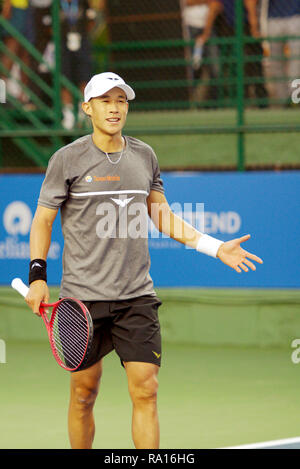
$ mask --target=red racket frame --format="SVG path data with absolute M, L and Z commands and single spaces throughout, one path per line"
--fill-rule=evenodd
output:
M 89 312 L 86 306 L 80 301 L 74 298 L 68 297 L 59 300 L 58 302 L 46 304 L 41 302 L 39 309 L 42 318 L 46 327 L 51 348 L 53 354 L 55 359 L 60 366 L 64 369 L 68 371 L 76 371 L 82 364 L 85 358 L 91 341 L 91 337 L 93 333 L 93 325 L 91 317 Z M 80 363 L 74 368 L 67 367 L 62 361 L 57 353 L 54 343 L 53 336 L 53 326 L 57 310 L 60 304 L 66 300 L 71 300 L 76 302 L 80 306 L 83 313 L 85 317 L 88 328 L 87 340 L 83 357 Z M 50 319 L 49 321 L 48 317 L 47 312 L 44 310 L 47 308 L 53 308 Z

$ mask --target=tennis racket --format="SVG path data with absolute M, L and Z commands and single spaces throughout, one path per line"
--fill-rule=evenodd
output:
M 50 344 L 54 357 L 59 365 L 66 370 L 71 371 L 77 370 L 83 364 L 91 346 L 93 335 L 93 323 L 89 312 L 85 305 L 80 301 L 72 298 L 64 298 L 54 303 L 48 304 L 41 303 L 39 309 L 47 330 Z M 25 298 L 29 290 L 20 278 L 16 278 L 11 282 L 11 286 Z M 53 308 L 51 315 L 47 309 Z

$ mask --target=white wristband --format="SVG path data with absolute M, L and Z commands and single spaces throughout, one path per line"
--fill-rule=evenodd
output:
M 223 241 L 221 241 L 206 234 L 202 234 L 200 238 L 197 245 L 196 249 L 197 251 L 213 257 L 216 259 L 219 248 L 223 243 Z

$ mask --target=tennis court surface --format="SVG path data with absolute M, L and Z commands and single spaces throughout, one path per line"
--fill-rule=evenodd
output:
M 246 445 L 242 445 L 229 448 L 223 448 L 226 449 L 300 449 L 300 437 L 297 437 L 293 438 L 283 439 L 281 440 L 269 441 L 257 443 Z
M 158 404 L 160 416 L 162 449 L 175 448 L 228 448 L 258 442 L 281 440 L 294 437 L 299 431 L 299 394 L 299 367 L 290 363 L 289 351 L 202 347 L 186 345 L 163 344 L 163 363 L 159 377 L 160 387 Z M 57 365 L 50 353 L 48 343 L 19 342 L 7 342 L 7 363 L 0 365 L 1 381 L 0 422 L 0 448 L 15 449 L 68 448 L 67 421 L 69 386 L 69 375 Z M 131 409 L 125 374 L 114 351 L 105 359 L 102 384 L 95 408 L 96 433 L 94 448 L 115 449 L 133 449 L 130 433 Z M 284 444 L 289 449 L 300 446 L 299 439 L 279 443 L 279 448 Z
M 299 292 L 256 292 L 255 298 L 250 305 L 251 292 L 223 292 L 203 290 L 184 291 L 174 290 L 158 291 L 165 304 L 160 313 L 164 340 L 162 365 L 159 375 L 159 394 L 158 401 L 161 430 L 161 449 L 249 448 L 253 446 L 259 448 L 300 449 L 299 396 L 300 364 L 293 363 L 291 341 L 300 329 L 298 320 Z M 32 315 L 17 293 L 3 287 L 0 291 L 0 337 L 6 343 L 6 363 L 0 363 L 0 448 L 14 449 L 69 448 L 67 429 L 67 418 L 69 395 L 69 374 L 57 365 L 50 351 L 46 332 L 42 320 Z M 125 373 L 116 354 L 112 352 L 105 358 L 102 384 L 95 408 L 96 431 L 94 449 L 134 449 L 131 437 L 131 407 Z M 57 297 L 57 290 L 52 290 L 51 298 Z M 184 336 L 192 340 L 183 342 Z

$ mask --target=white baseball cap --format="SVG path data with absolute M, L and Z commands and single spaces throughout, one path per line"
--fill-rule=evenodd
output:
M 114 73 L 110 72 L 107 72 L 99 74 L 93 76 L 86 86 L 84 90 L 84 101 L 87 102 L 92 98 L 101 96 L 113 88 L 117 87 L 122 89 L 125 93 L 128 100 L 133 100 L 135 97 L 135 93 L 133 89 L 128 85 L 125 82 L 121 77 Z

